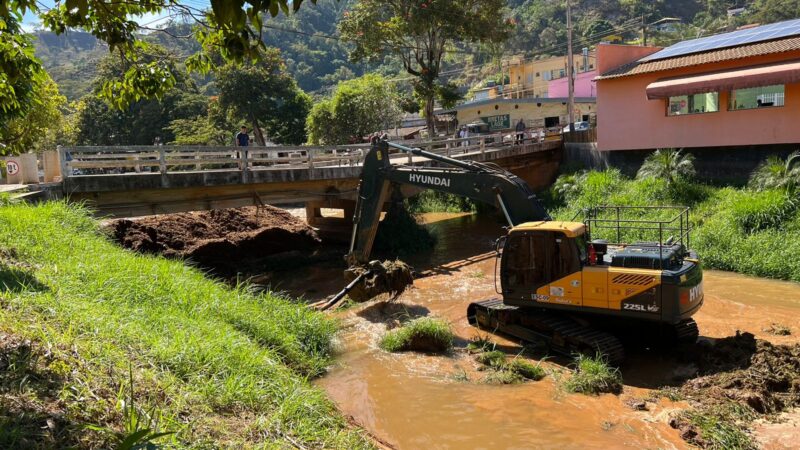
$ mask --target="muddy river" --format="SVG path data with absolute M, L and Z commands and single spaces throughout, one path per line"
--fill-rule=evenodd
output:
M 468 303 L 495 295 L 493 242 L 502 232 L 501 226 L 490 218 L 452 214 L 429 214 L 423 218 L 439 239 L 434 250 L 405 259 L 428 276 L 420 279 L 393 304 L 377 302 L 337 313 L 345 327 L 339 338 L 340 354 L 328 375 L 318 381 L 345 415 L 351 415 L 357 423 L 396 448 L 408 449 L 649 448 L 684 448 L 688 446 L 667 423 L 670 412 L 687 405 L 662 399 L 646 401 L 647 411 L 638 411 L 626 405 L 633 400 L 648 399 L 653 390 L 668 383 L 682 367 L 672 357 L 641 351 L 630 355 L 622 369 L 626 387 L 621 395 L 589 396 L 565 393 L 558 383 L 567 373 L 562 362 L 545 360 L 541 363 L 549 373 L 542 381 L 508 386 L 491 385 L 480 382 L 485 374 L 464 348 L 469 340 L 481 333 L 467 324 L 464 314 Z M 722 338 L 744 329 L 775 343 L 797 342 L 800 285 L 708 270 L 705 274 L 706 304 L 696 316 L 702 338 Z M 430 315 L 448 319 L 457 335 L 456 350 L 450 355 L 388 354 L 377 348 L 377 342 L 386 329 L 386 322 L 394 315 Z M 341 268 L 323 266 L 306 269 L 272 286 L 312 300 L 324 298 L 342 287 Z M 797 441 L 800 434 L 796 423 L 793 428 L 783 428 L 773 433 L 766 426 L 757 437 L 765 448 L 792 448 L 786 444 Z M 778 337 L 763 331 L 774 322 L 793 327 L 793 336 Z M 511 354 L 522 351 L 516 342 L 490 336 L 501 348 Z

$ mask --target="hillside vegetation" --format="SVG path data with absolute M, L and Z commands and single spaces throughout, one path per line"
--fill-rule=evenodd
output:
M 744 23 L 766 23 L 800 17 L 800 0 L 573 0 L 575 20 L 575 48 L 594 45 L 609 36 L 616 35 L 635 43 L 640 36 L 642 19 L 647 23 L 668 17 L 679 18 L 683 23 L 672 32 L 663 34 L 650 29 L 650 43 L 668 45 L 679 40 L 716 33 Z M 263 39 L 266 44 L 280 49 L 288 70 L 303 90 L 309 92 L 326 92 L 339 82 L 375 71 L 385 75 L 405 75 L 398 61 L 388 58 L 371 64 L 349 62 L 350 43 L 337 38 L 339 22 L 358 0 L 320 0 L 315 4 L 307 3 L 290 17 L 281 14 L 267 22 Z M 496 58 L 520 53 L 529 56 L 562 55 L 566 53 L 566 15 L 565 2 L 561 0 L 509 0 L 507 10 L 497 12 L 506 16 L 515 24 L 514 31 L 506 44 L 500 48 L 461 48 L 468 53 L 450 53 L 445 70 L 450 68 L 449 79 L 466 87 L 496 73 Z M 90 92 L 97 64 L 108 51 L 88 33 L 74 31 L 59 37 L 49 32 L 37 32 L 37 55 L 69 100 L 75 100 Z M 168 48 L 181 62 L 199 49 L 193 39 L 176 39 L 169 35 L 187 35 L 190 26 L 176 21 L 165 25 L 166 33 L 152 32 L 145 39 Z M 214 95 L 216 91 L 211 78 L 195 77 L 195 81 L 205 94 Z M 747 6 L 748 12 L 740 17 L 728 18 L 727 9 Z
M 118 248 L 101 235 L 96 222 L 81 209 L 61 203 L 38 205 L 0 205 L 0 376 L 0 448 L 136 448 L 150 441 L 180 448 L 371 448 L 371 444 L 358 432 L 350 428 L 321 390 L 309 384 L 308 379 L 322 373 L 329 360 L 335 324 L 328 318 L 277 294 L 254 294 L 245 287 L 229 288 L 179 261 L 143 256 Z

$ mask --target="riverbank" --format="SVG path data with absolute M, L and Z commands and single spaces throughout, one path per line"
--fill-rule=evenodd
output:
M 139 435 L 139 443 L 149 440 L 184 448 L 232 447 L 371 448 L 370 440 L 348 424 L 321 390 L 307 381 L 322 373 L 331 360 L 331 339 L 337 327 L 333 320 L 273 293 L 258 295 L 243 286 L 233 288 L 205 277 L 201 271 L 179 262 L 123 250 L 102 235 L 96 222 L 78 208 L 60 203 L 0 206 L 0 408 L 0 448 L 41 447 L 115 447 L 126 438 Z
M 705 267 L 763 277 L 795 281 L 800 281 L 800 214 L 800 202 L 791 198 L 784 191 L 770 190 L 761 192 L 740 188 L 712 186 L 694 182 L 678 181 L 670 186 L 665 180 L 655 179 L 634 180 L 622 176 L 618 170 L 611 169 L 606 171 L 593 171 L 585 173 L 562 175 L 545 198 L 552 216 L 560 220 L 582 219 L 581 209 L 599 205 L 639 206 L 644 205 L 678 205 L 691 207 L 691 220 L 695 228 L 692 233 L 690 245 L 699 255 Z

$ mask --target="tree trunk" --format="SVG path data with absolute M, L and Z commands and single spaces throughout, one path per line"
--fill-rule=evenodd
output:
M 434 109 L 434 97 L 432 92 L 431 94 L 426 100 L 425 107 L 424 111 L 429 138 L 430 139 L 436 136 L 435 120 Z
M 254 116 L 251 119 L 253 127 L 253 131 L 256 142 L 259 146 L 265 146 L 266 142 L 261 129 L 257 120 Z

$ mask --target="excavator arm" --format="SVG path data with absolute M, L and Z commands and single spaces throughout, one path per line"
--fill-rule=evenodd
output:
M 377 231 L 381 211 L 389 196 L 392 184 L 407 184 L 460 196 L 495 206 L 502 211 L 510 226 L 532 221 L 552 220 L 525 181 L 511 173 L 496 166 L 474 162 L 463 161 L 381 140 L 375 139 L 365 159 L 359 188 L 350 249 L 347 259 L 350 264 L 362 264 L 368 261 Z M 427 167 L 392 165 L 389 156 L 390 148 L 438 162 L 443 167 Z

